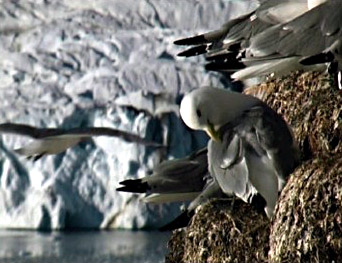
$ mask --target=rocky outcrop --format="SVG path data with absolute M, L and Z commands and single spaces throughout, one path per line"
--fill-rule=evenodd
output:
M 230 211 L 228 204 L 217 206 L 215 201 L 209 203 L 200 208 L 189 227 L 183 230 L 183 235 L 175 232 L 169 244 L 170 248 L 170 254 L 167 258 L 166 262 L 323 262 L 341 262 L 342 240 L 341 222 L 342 216 L 342 164 L 341 160 L 342 154 L 341 136 L 342 132 L 342 116 L 341 112 L 342 98 L 341 92 L 334 87 L 331 77 L 320 73 L 297 73 L 281 79 L 272 79 L 258 86 L 248 89 L 246 93 L 257 94 L 275 110 L 284 117 L 292 128 L 303 155 L 303 162 L 290 177 L 279 198 L 274 217 L 269 221 L 256 213 L 248 204 L 244 204 L 236 210 Z M 219 248 L 211 249 L 216 242 Z M 218 236 L 222 237 L 220 242 L 215 241 Z M 235 224 L 230 223 L 233 216 Z M 178 255 L 177 261 L 172 261 Z

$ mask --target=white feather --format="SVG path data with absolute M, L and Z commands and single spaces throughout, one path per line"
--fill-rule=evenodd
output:
M 189 193 L 179 193 L 159 194 L 152 194 L 147 196 L 143 198 L 143 201 L 147 203 L 159 204 L 172 202 L 176 202 L 191 201 L 195 199 L 201 192 L 193 192 Z

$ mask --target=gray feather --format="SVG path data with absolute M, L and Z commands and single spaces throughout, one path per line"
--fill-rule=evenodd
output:
M 259 192 L 265 199 L 267 203 L 266 211 L 268 215 L 272 214 L 276 201 L 280 183 L 286 180 L 288 176 L 295 168 L 299 162 L 299 153 L 291 133 L 285 121 L 275 112 L 266 105 L 260 102 L 260 104 L 251 108 L 243 113 L 235 120 L 222 127 L 220 131 L 222 140 L 221 142 L 211 140 L 208 146 L 209 170 L 225 193 L 234 193 L 247 202 L 254 195 Z
M 181 159 L 165 161 L 155 167 L 151 176 L 148 176 L 141 179 L 133 180 L 127 180 L 119 183 L 124 186 L 116 190 L 130 192 L 144 192 L 148 194 L 153 194 L 158 193 L 160 194 L 201 192 L 206 184 L 206 177 L 208 173 L 207 148 L 204 148 L 186 157 Z

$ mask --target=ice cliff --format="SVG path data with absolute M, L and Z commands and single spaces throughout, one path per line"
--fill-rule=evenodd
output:
M 189 131 L 178 117 L 178 105 L 183 93 L 201 85 L 228 86 L 226 80 L 219 74 L 205 72 L 200 59 L 178 59 L 175 55 L 180 51 L 172 44 L 175 39 L 216 28 L 230 17 L 239 15 L 253 5 L 248 1 L 169 1 L 165 0 L 81 1 L 26 0 L 22 1 L 2 1 L 0 7 L 1 24 L 0 29 L 0 122 L 24 123 L 42 127 L 109 126 L 136 133 L 142 136 L 169 146 L 167 152 L 139 146 L 113 138 L 99 137 L 88 143 L 83 143 L 59 155 L 46 157 L 36 162 L 29 161 L 15 154 L 12 150 L 28 142 L 27 138 L 11 135 L 2 135 L 0 142 L 0 228 L 60 229 L 67 228 L 154 228 L 168 221 L 170 216 L 179 212 L 179 205 L 152 206 L 142 203 L 137 195 L 115 192 L 118 182 L 128 178 L 142 177 L 149 173 L 154 165 L 165 159 L 181 157 L 206 144 L 206 135 Z

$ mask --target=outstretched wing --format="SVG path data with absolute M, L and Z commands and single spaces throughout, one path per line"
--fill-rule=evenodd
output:
M 29 158 L 33 157 L 36 160 L 46 154 L 56 154 L 62 152 L 71 147 L 77 144 L 83 140 L 95 136 L 110 136 L 117 137 L 129 142 L 137 143 L 149 146 L 160 147 L 162 145 L 147 140 L 137 135 L 116 129 L 104 127 L 89 127 L 65 129 L 49 128 L 37 128 L 33 126 L 23 124 L 5 123 L 0 124 L 0 133 L 8 133 L 31 137 L 37 139 L 22 148 L 16 150 L 17 153 L 27 156 Z
M 32 126 L 23 124 L 7 123 L 2 123 L 0 126 L 0 133 L 8 133 L 20 135 L 27 136 L 37 139 L 41 139 L 49 137 L 59 137 L 72 138 L 80 137 L 78 138 L 97 136 L 109 136 L 121 138 L 125 140 L 125 141 L 138 143 L 151 146 L 160 146 L 160 144 L 155 143 L 142 138 L 139 136 L 131 133 L 116 129 L 105 127 L 86 127 L 65 129 L 51 128 L 39 128 Z
M 49 136 L 58 133 L 58 129 L 43 129 L 24 124 L 7 123 L 3 123 L 1 124 L 0 125 L 0 133 L 7 133 L 25 136 L 28 136 L 37 139 Z

